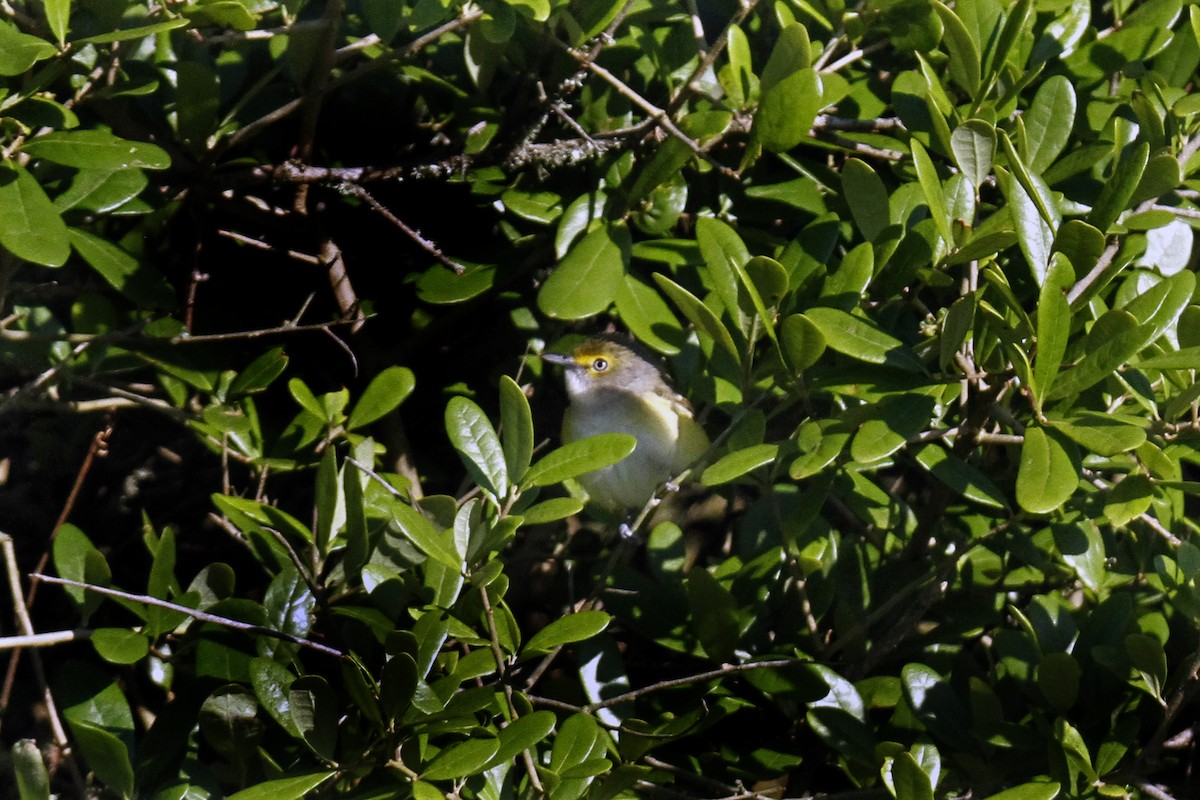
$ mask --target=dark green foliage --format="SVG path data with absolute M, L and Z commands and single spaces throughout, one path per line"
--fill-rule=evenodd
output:
M 1200 310 L 1195 273 L 1200 13 L 1179 1 L 888 0 L 673 3 L 662 0 L 307 0 L 164 3 L 47 0 L 0 5 L 0 533 L 12 535 L 22 573 L 49 556 L 31 613 L 35 633 L 60 632 L 35 670 L 25 655 L 4 704 L 4 797 L 387 798 L 633 797 L 1178 798 L 1196 796 Z M 562 389 L 537 355 L 612 324 L 660 355 L 715 443 L 679 496 L 621 519 L 587 505 L 573 479 L 630 454 L 634 440 L 618 432 L 559 446 Z

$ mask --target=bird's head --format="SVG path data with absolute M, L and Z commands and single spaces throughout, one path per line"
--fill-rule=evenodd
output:
M 564 367 L 567 392 L 573 399 L 586 396 L 591 392 L 603 389 L 634 392 L 654 391 L 664 383 L 663 376 L 656 366 L 632 348 L 609 337 L 589 337 L 579 344 L 567 355 L 549 353 L 543 355 L 543 359 Z

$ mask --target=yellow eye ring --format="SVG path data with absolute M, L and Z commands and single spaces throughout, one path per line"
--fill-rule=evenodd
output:
M 609 362 L 605 358 L 598 357 L 593 360 L 591 366 L 592 370 L 596 372 L 603 372 L 607 370 L 609 366 Z

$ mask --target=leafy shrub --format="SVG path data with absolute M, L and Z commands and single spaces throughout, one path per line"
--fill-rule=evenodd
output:
M 1177 0 L 1108 4 L 1020 0 L 691 3 L 544 0 L 126 3 L 47 1 L 0 7 L 0 265 L 4 523 L 28 572 L 46 547 L 54 572 L 27 601 L 39 632 L 66 629 L 37 664 L 12 659 L 5 706 L 16 796 L 234 797 L 797 796 L 1056 798 L 1191 795 L 1198 635 L 1196 518 L 1200 327 L 1193 254 L 1200 16 Z M 559 389 L 536 355 L 561 339 L 614 323 L 663 356 L 716 443 L 671 514 L 633 514 L 631 539 L 580 497 L 572 478 L 625 456 L 631 443 L 619 434 L 558 446 Z

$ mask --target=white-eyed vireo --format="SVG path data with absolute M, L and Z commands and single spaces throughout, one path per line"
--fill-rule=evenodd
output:
M 630 347 L 604 335 L 586 339 L 568 355 L 546 354 L 542 358 L 565 367 L 565 383 L 570 403 L 563 420 L 563 441 L 570 442 L 597 434 L 617 432 L 630 434 L 638 440 L 635 451 L 615 465 L 582 475 L 577 479 L 592 500 L 617 511 L 642 507 L 660 486 L 701 457 L 710 445 L 704 429 L 695 421 L 689 402 L 672 389 L 660 368 Z

